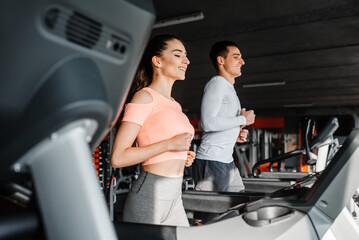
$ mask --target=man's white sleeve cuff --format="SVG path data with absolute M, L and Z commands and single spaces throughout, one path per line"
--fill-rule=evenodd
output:
M 240 115 L 240 125 L 246 125 L 246 118 L 242 115 Z

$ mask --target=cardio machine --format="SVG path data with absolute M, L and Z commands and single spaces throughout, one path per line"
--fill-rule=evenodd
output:
M 117 120 L 155 20 L 154 8 L 150 0 L 133 1 L 57 0 L 40 0 L 36 1 L 16 0 L 5 0 L 0 3 L 1 58 L 0 105 L 1 116 L 0 121 L 0 239 L 77 239 L 112 240 L 118 238 L 109 216 L 108 210 L 100 188 L 92 161 L 91 152 L 109 131 Z
M 281 155 L 264 160 L 258 161 L 253 167 L 251 171 L 252 177 L 242 179 L 247 191 L 260 192 L 264 192 L 269 193 L 280 189 L 304 178 L 311 174 L 315 174 L 323 170 L 340 147 L 339 142 L 337 139 L 333 137 L 334 132 L 339 128 L 339 123 L 338 118 L 332 117 L 318 133 L 313 139 L 309 140 L 309 130 L 311 125 L 311 121 L 309 118 L 307 125 L 305 136 L 305 148 L 296 150 Z M 307 157 L 307 163 L 313 166 L 315 170 L 309 173 L 305 172 L 290 172 L 280 171 L 282 162 L 292 157 L 298 156 L 300 155 Z M 260 172 L 259 167 L 264 164 L 269 164 L 269 172 Z M 273 171 L 273 164 L 278 163 L 278 171 Z
M 118 233 L 126 233 L 129 239 L 204 239 L 208 240 L 223 238 L 230 240 L 239 238 L 248 239 L 333 239 L 359 239 L 359 228 L 345 206 L 349 201 L 359 185 L 359 176 L 357 172 L 359 165 L 359 129 L 354 129 L 328 165 L 320 174 L 312 176 L 308 180 L 314 180 L 314 184 L 308 185 L 306 181 L 301 182 L 264 196 L 256 196 L 246 193 L 219 193 L 213 194 L 209 192 L 203 193 L 202 198 L 198 197 L 199 193 L 184 193 L 184 200 L 185 209 L 206 210 L 212 209 L 212 212 L 225 212 L 208 224 L 189 228 L 116 222 L 115 226 Z M 206 200 L 212 204 L 206 209 L 199 207 L 207 204 Z M 227 208 L 225 211 L 221 208 Z

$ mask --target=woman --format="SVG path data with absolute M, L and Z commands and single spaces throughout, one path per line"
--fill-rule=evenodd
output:
M 111 161 L 113 167 L 118 168 L 142 163 L 142 172 L 131 188 L 124 207 L 123 220 L 129 222 L 183 226 L 189 226 L 188 220 L 182 204 L 181 193 L 184 167 L 192 164 L 194 157 L 194 152 L 188 151 L 194 132 L 193 128 L 188 119 L 183 113 L 181 107 L 171 96 L 172 86 L 176 80 L 184 80 L 187 67 L 189 63 L 183 43 L 176 37 L 169 35 L 159 35 L 149 41 L 136 74 L 135 81 L 137 91 L 134 95 L 130 103 L 126 105 L 125 112 L 115 140 Z M 138 147 L 132 147 L 136 139 Z

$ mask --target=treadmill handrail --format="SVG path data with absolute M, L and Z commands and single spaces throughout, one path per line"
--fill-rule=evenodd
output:
M 284 154 L 264 160 L 258 162 L 253 166 L 252 171 L 254 177 L 258 177 L 256 170 L 258 166 L 263 165 L 261 164 L 272 163 L 279 162 L 290 157 L 297 156 L 297 155 L 306 154 L 306 150 L 304 149 L 298 149 Z
M 259 166 L 263 164 L 270 163 L 270 168 L 272 168 L 273 163 L 279 162 L 287 158 L 294 156 L 300 155 L 302 154 L 307 156 L 308 160 L 308 162 L 314 162 L 317 160 L 312 158 L 313 153 L 310 151 L 320 146 L 320 144 L 324 143 L 327 139 L 333 136 L 334 132 L 338 129 L 339 125 L 338 119 L 336 117 L 332 117 L 329 121 L 324 127 L 323 130 L 318 133 L 317 136 L 312 139 L 310 143 L 309 142 L 309 134 L 311 123 L 311 119 L 308 119 L 305 135 L 305 147 L 304 149 L 296 150 L 286 153 L 282 155 L 271 158 L 257 162 L 253 167 L 252 170 L 252 174 L 254 177 L 258 177 L 256 169 Z

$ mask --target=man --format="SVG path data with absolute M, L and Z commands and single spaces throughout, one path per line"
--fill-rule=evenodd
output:
M 193 175 L 196 186 L 195 190 L 226 192 L 239 192 L 245 189 L 237 167 L 235 166 L 232 155 L 234 146 L 236 141 L 245 142 L 249 130 L 243 129 L 244 126 L 254 123 L 255 117 L 253 110 L 246 111 L 245 107 L 242 109 L 234 87 L 235 79 L 241 75 L 241 68 L 245 63 L 238 47 L 234 42 L 226 41 L 222 41 L 214 44 L 210 52 L 210 57 L 213 64 L 217 71 L 218 75 L 213 77 L 206 85 L 204 91 L 201 108 L 201 121 L 200 126 L 204 132 L 197 153 L 193 168 Z

